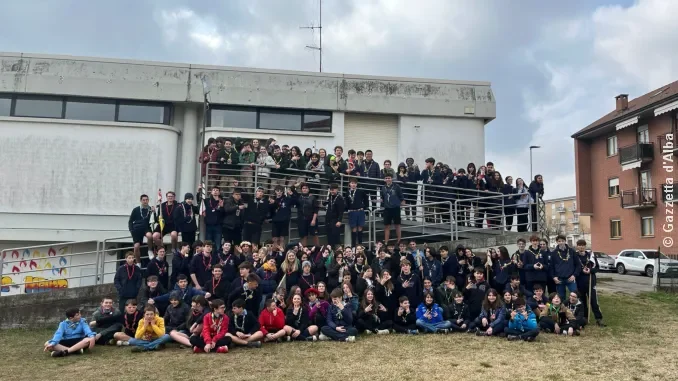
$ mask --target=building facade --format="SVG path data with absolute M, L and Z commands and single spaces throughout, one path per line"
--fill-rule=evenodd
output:
M 594 250 L 614 254 L 628 248 L 655 249 L 661 246 L 669 253 L 676 250 L 671 242 L 678 240 L 678 233 L 674 220 L 674 201 L 678 193 L 673 184 L 677 169 L 675 144 L 678 103 L 678 81 L 629 101 L 627 95 L 617 95 L 615 110 L 573 135 L 575 142 L 575 164 L 578 208 L 581 216 L 591 216 L 592 245 Z
M 581 216 L 577 207 L 577 201 L 575 196 L 563 198 L 544 200 L 546 219 L 546 228 L 548 229 L 551 247 L 556 245 L 556 236 L 560 234 L 565 235 L 567 240 L 568 245 L 574 246 L 579 239 L 585 239 L 590 248 L 591 242 L 590 216 Z
M 93 247 L 98 240 L 129 235 L 127 228 L 129 213 L 138 203 L 142 192 L 152 196 L 172 190 L 181 198 L 185 192 L 195 192 L 200 180 L 198 154 L 206 138 L 222 136 L 265 139 L 274 138 L 281 144 L 332 151 L 338 145 L 359 150 L 372 149 L 378 163 L 388 158 L 396 164 L 411 156 L 420 166 L 428 156 L 458 166 L 471 162 L 484 162 L 484 126 L 496 116 L 495 99 L 489 82 L 438 80 L 270 70 L 64 56 L 0 53 L 0 192 L 0 249 L 50 242 L 77 241 L 66 251 Z M 208 112 L 204 112 L 205 89 L 209 105 Z M 44 250 L 60 251 L 61 246 Z M 85 272 L 85 265 L 76 271 Z M 457 137 L 464 136 L 463 144 Z

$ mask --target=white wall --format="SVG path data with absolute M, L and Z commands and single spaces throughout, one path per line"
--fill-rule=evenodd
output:
M 268 138 L 275 138 L 280 145 L 298 146 L 302 152 L 307 148 L 314 148 L 316 152 L 321 148 L 325 148 L 331 155 L 335 146 L 344 144 L 344 112 L 333 112 L 332 125 L 332 133 L 316 133 L 297 131 L 261 130 L 235 128 L 213 127 L 206 128 L 206 135 L 208 139 L 212 137 L 216 138 L 222 136 L 244 138 L 258 138 L 263 145 Z
M 154 201 L 159 187 L 165 191 L 175 188 L 178 132 L 169 126 L 134 124 L 88 122 L 26 118 L 0 118 L 0 196 L 3 201 L 0 205 L 0 213 L 22 214 L 27 213 L 81 215 L 129 215 L 132 208 L 138 204 L 140 194 L 147 193 Z
M 399 161 L 412 157 L 422 170 L 426 158 L 432 157 L 449 165 L 454 168 L 466 168 L 468 163 L 473 162 L 478 166 L 484 165 L 485 159 L 484 132 L 484 121 L 476 119 L 437 117 L 407 116 L 402 115 L 400 119 L 399 134 Z

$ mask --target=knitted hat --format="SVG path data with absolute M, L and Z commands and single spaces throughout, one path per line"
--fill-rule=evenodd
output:
M 302 268 L 307 266 L 312 267 L 311 262 L 309 261 L 304 261 L 302 264 Z
M 191 193 L 186 193 L 184 197 L 184 200 L 190 199 L 193 200 L 194 198 L 193 194 Z
M 239 246 L 242 247 L 246 245 L 249 246 L 251 246 L 251 243 L 248 241 L 242 241 Z

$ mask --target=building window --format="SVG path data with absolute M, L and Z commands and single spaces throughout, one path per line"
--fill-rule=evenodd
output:
M 248 129 L 257 129 L 257 112 L 256 108 L 238 107 L 230 107 L 223 109 L 212 109 L 210 113 L 210 126 Z
M 644 237 L 653 237 L 654 235 L 654 219 L 651 215 L 650 217 L 642 217 L 641 220 L 641 235 Z
M 555 203 L 551 204 L 551 206 L 552 210 L 555 210 Z
M 151 123 L 158 124 L 169 124 L 169 116 L 168 107 L 158 105 L 139 103 L 126 103 L 120 102 L 118 110 L 118 115 L 117 120 L 121 122 Z
M 22 117 L 49 118 L 56 118 L 60 119 L 63 118 L 63 99 L 59 98 L 43 97 L 26 97 L 22 96 L 16 98 L 15 108 L 13 116 Z
M 262 129 L 296 131 L 300 131 L 302 127 L 302 117 L 301 112 L 290 110 L 262 110 L 259 114 L 259 128 Z
M 93 101 L 67 100 L 65 118 L 68 119 L 84 120 L 103 121 L 115 121 L 116 105 L 114 101 L 103 101 L 99 102 Z
M 611 220 L 610 223 L 610 238 L 621 238 L 621 220 Z
M 612 156 L 616 155 L 618 151 L 617 146 L 617 136 L 612 136 L 607 138 L 607 156 Z
M 620 192 L 619 185 L 619 178 L 610 178 L 612 179 L 608 179 L 608 196 L 610 197 L 614 197 L 619 196 Z
M 303 127 L 302 127 L 304 131 L 320 132 L 324 132 L 328 133 L 331 132 L 332 115 L 331 113 L 313 112 L 305 112 L 303 118 Z
M 572 202 L 572 208 L 575 212 L 577 209 L 577 202 L 576 200 Z
M 0 97 L 0 116 L 10 116 L 11 109 L 11 105 L 12 101 L 11 97 Z
M 642 125 L 644 126 L 639 126 L 637 129 L 637 142 L 646 144 L 649 143 L 649 134 L 648 125 Z

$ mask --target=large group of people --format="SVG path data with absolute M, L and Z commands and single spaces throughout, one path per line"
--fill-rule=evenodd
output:
M 236 347 L 257 348 L 274 342 L 327 340 L 353 342 L 361 334 L 471 333 L 480 336 L 504 337 L 510 340 L 534 341 L 540 333 L 578 336 L 589 322 L 589 310 L 593 312 L 597 325 L 604 326 L 596 292 L 597 259 L 586 248 L 586 242 L 580 239 L 574 248 L 567 246 L 565 237 L 557 236 L 557 246 L 551 249 L 544 240 L 532 235 L 527 243 L 523 237 L 517 240 L 517 251 L 511 254 L 504 246 L 488 250 L 483 259 L 470 248 L 459 245 L 455 248 L 419 246 L 415 241 L 378 242 L 373 252 L 362 246 L 307 246 L 291 243 L 284 247 L 269 240 L 260 246 L 244 240 L 236 245 L 227 241 L 218 247 L 211 241 L 180 242 L 169 265 L 163 246 L 157 248 L 145 271 L 136 264 L 134 252 L 129 252 L 114 278 L 119 306 L 115 306 L 113 296 L 103 296 L 99 309 L 87 321 L 77 308 L 68 309 L 53 338 L 43 346 L 54 357 L 83 353 L 97 345 L 130 346 L 134 352 L 159 350 L 172 341 L 197 353 L 225 353 Z

